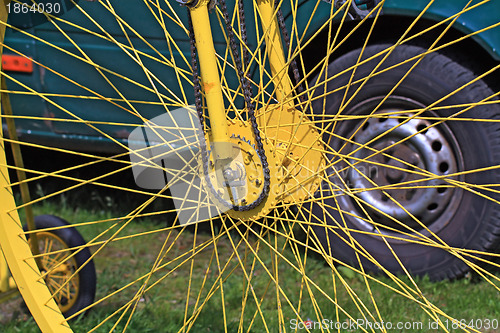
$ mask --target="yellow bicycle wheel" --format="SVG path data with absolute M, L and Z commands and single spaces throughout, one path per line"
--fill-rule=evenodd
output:
M 38 253 L 42 254 L 39 267 L 45 282 L 57 305 L 65 317 L 69 317 L 90 305 L 94 301 L 96 286 L 96 278 L 95 267 L 90 259 L 91 255 L 88 248 L 82 248 L 77 254 L 67 249 L 74 248 L 79 249 L 86 244 L 82 237 L 74 228 L 70 228 L 67 221 L 52 215 L 41 215 L 34 218 L 36 229 L 42 229 L 45 231 L 37 232 Z
M 18 133 L 25 158 L 26 182 L 36 194 L 30 203 L 17 203 L 16 165 L 4 151 L 13 140 L 3 131 L 1 154 L 0 243 L 25 301 L 42 331 L 280 332 L 319 331 L 498 331 L 498 248 L 500 240 L 500 122 L 498 98 L 499 36 L 498 1 L 357 1 L 180 1 L 182 5 L 166 0 L 120 1 L 14 1 L 2 7 L 6 30 L 2 64 L 14 115 Z M 72 246 L 73 254 L 89 249 L 92 259 L 81 263 L 82 269 L 94 262 L 98 276 L 96 300 L 65 319 L 54 300 L 61 300 L 72 281 L 48 289 L 40 272 L 26 240 L 19 214 L 29 204 L 37 213 L 62 215 L 88 242 Z M 188 7 L 208 5 L 211 31 L 230 144 L 219 146 L 212 129 L 219 126 L 206 101 L 219 82 L 204 81 L 203 46 L 194 41 Z M 469 309 L 486 304 L 492 308 L 479 317 Z M 231 156 L 230 169 L 221 166 L 218 154 Z M 462 290 L 446 296 L 441 290 Z M 42 227 L 41 234 L 55 229 Z M 39 255 L 50 257 L 58 250 Z M 463 294 L 472 289 L 476 296 Z

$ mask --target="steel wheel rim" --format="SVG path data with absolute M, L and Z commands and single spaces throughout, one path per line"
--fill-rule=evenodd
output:
M 400 232 L 429 234 L 439 232 L 449 223 L 457 211 L 464 191 L 453 186 L 452 181 L 460 181 L 464 176 L 448 176 L 464 170 L 463 155 L 453 132 L 446 123 L 433 123 L 429 118 L 439 116 L 433 112 L 426 110 L 426 117 L 411 117 L 410 109 L 414 111 L 424 109 L 424 105 L 411 99 L 399 96 L 391 96 L 374 115 L 358 121 L 354 124 L 340 123 L 339 132 L 342 137 L 352 140 L 349 144 L 340 143 L 341 153 L 348 155 L 353 151 L 347 163 L 341 162 L 342 168 L 349 168 L 343 174 L 350 191 L 354 191 L 356 197 L 345 195 L 338 196 L 340 205 L 352 214 L 347 218 L 362 230 L 387 234 L 405 238 Z M 357 104 L 346 113 L 351 114 L 369 114 L 384 97 L 375 97 Z M 345 186 L 337 177 L 336 182 L 338 186 Z M 389 196 L 378 189 L 372 189 L 381 186 Z M 359 148 L 370 141 L 369 148 Z M 362 161 L 372 154 L 369 163 Z M 392 239 L 391 242 L 406 242 L 402 240 Z M 382 150 L 382 154 L 373 153 Z

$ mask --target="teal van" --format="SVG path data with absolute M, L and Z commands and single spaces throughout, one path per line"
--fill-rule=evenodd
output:
M 437 279 L 462 277 L 470 268 L 450 249 L 465 248 L 486 252 L 496 251 L 500 242 L 500 215 L 498 194 L 500 155 L 500 108 L 498 104 L 500 53 L 500 0 L 482 1 L 452 0 L 352 0 L 300 0 L 282 3 L 283 22 L 291 41 L 289 47 L 284 39 L 285 52 L 295 59 L 296 68 L 290 68 L 290 75 L 298 78 L 297 87 L 317 87 L 297 94 L 296 99 L 312 110 L 311 119 L 316 122 L 325 142 L 338 162 L 332 162 L 330 184 L 321 191 L 332 191 L 327 217 L 318 205 L 309 209 L 318 220 L 331 224 L 345 220 L 351 230 L 359 231 L 354 238 L 382 264 L 365 259 L 364 268 L 377 271 L 381 264 L 392 272 L 400 272 L 403 266 L 413 273 Z M 3 60 L 3 68 L 20 139 L 38 145 L 103 155 L 126 153 L 128 136 L 137 126 L 170 110 L 195 103 L 192 65 L 194 46 L 189 34 L 187 8 L 174 1 L 84 1 L 43 1 L 43 8 L 11 4 L 10 27 L 6 33 Z M 226 11 L 217 5 L 210 13 L 214 42 L 227 90 L 226 104 L 242 109 L 243 98 L 232 62 L 222 19 Z M 334 255 L 343 262 L 357 263 L 357 252 L 348 235 L 324 233 L 315 226 L 321 244 L 331 244 Z M 264 42 L 257 36 L 262 27 L 254 23 L 257 12 L 250 1 L 244 1 L 246 35 L 248 49 L 265 64 Z M 273 87 L 268 82 L 269 66 L 250 61 L 247 69 L 253 90 L 272 100 Z M 419 184 L 419 170 L 441 175 L 427 185 L 394 187 L 406 181 Z M 450 247 L 427 246 L 411 241 L 415 232 L 435 242 L 442 241 Z M 384 185 L 398 201 L 393 203 L 383 191 L 369 191 L 370 182 Z M 348 166 L 356 161 L 371 164 L 356 173 Z M 411 111 L 419 110 L 430 116 L 406 121 Z M 388 237 L 377 237 L 373 220 L 377 221 Z M 233 27 L 241 27 L 242 14 L 233 14 Z M 369 157 L 369 149 L 388 152 L 385 156 Z M 334 195 L 331 185 L 352 195 Z M 365 116 L 378 109 L 384 113 L 369 119 Z M 365 201 L 370 208 L 360 207 L 358 200 Z M 400 237 L 401 228 L 413 231 Z M 381 171 L 371 166 L 391 165 Z
M 133 82 L 146 86 L 149 82 L 140 67 L 123 50 L 103 37 L 103 31 L 123 40 L 123 32 L 111 13 L 97 2 L 81 0 L 77 3 L 87 14 L 74 7 L 69 0 L 43 1 L 53 6 L 55 15 L 68 22 L 75 22 L 89 28 L 89 32 L 64 23 L 58 28 L 39 12 L 15 13 L 13 3 L 9 19 L 16 29 L 8 29 L 5 37 L 4 70 L 18 82 L 7 80 L 9 90 L 28 90 L 23 85 L 43 93 L 73 96 L 88 96 L 90 89 L 104 96 L 117 97 L 116 93 L 90 63 L 81 59 L 77 48 L 58 29 L 65 32 L 93 62 L 113 73 L 109 78 L 120 91 L 125 91 L 131 100 L 155 100 L 154 94 L 143 89 L 135 89 Z M 437 0 L 420 15 L 429 2 L 425 0 L 408 1 L 398 0 L 386 0 L 368 43 L 372 45 L 397 41 L 418 15 L 422 16 L 411 29 L 411 36 L 440 22 L 439 26 L 427 33 L 412 39 L 412 43 L 430 45 L 443 30 L 453 21 L 441 43 L 466 37 L 463 42 L 453 44 L 442 51 L 464 61 L 465 66 L 482 69 L 500 62 L 500 29 L 498 25 L 499 1 L 491 1 L 453 17 L 463 9 L 467 1 Z M 15 115 L 47 118 L 43 120 L 21 119 L 17 121 L 19 135 L 26 141 L 83 151 L 115 153 L 121 148 L 91 128 L 82 124 L 53 121 L 49 119 L 69 118 L 59 108 L 36 95 L 14 95 L 10 96 Z M 310 40 L 302 52 L 306 68 L 313 68 L 324 52 L 321 48 L 327 44 L 328 32 L 324 25 L 331 13 L 329 1 L 305 1 L 299 1 L 297 17 L 302 19 L 292 22 L 291 8 L 283 5 L 283 15 L 289 29 L 295 24 L 299 30 L 305 31 L 304 40 Z M 142 1 L 113 1 L 114 10 L 138 33 L 131 36 L 133 44 L 147 53 L 161 52 L 165 57 L 169 57 L 169 51 L 166 47 L 164 31 L 156 24 L 147 24 L 156 20 Z M 120 111 L 118 106 L 90 98 L 86 100 L 60 96 L 52 98 L 53 102 L 85 119 L 126 124 L 142 123 L 136 117 Z M 364 24 L 349 35 L 350 29 L 357 25 L 359 18 L 343 23 L 338 40 L 349 36 L 330 56 L 332 60 L 362 46 L 369 30 L 369 24 Z M 174 38 L 179 49 L 175 51 L 183 67 L 187 67 L 186 59 L 190 59 L 190 42 L 184 27 L 172 25 L 167 29 Z M 168 87 L 176 89 L 179 85 L 171 71 L 160 63 L 146 59 L 144 64 Z M 132 128 L 128 126 L 111 126 L 101 125 L 102 129 L 112 137 L 125 143 Z M 23 61 L 24 56 L 34 59 L 27 70 L 5 65 L 13 62 L 9 57 L 16 56 Z M 162 107 L 144 104 L 140 109 L 148 120 L 162 113 Z M 174 2 L 171 7 L 179 16 L 181 21 L 187 22 L 187 9 Z M 193 102 L 192 87 L 184 83 L 189 104 Z M 92 24 L 90 17 L 95 18 L 103 29 L 99 36 L 99 28 Z M 224 37 L 215 35 L 216 44 L 225 45 Z M 336 31 L 340 23 L 340 18 L 332 23 L 331 31 Z M 250 13 L 251 2 L 247 0 L 246 7 Z M 141 36 L 148 42 L 148 46 L 136 36 Z M 249 35 L 250 44 L 257 42 Z M 173 91 L 172 96 L 181 92 Z M 313 20 L 309 19 L 314 11 Z

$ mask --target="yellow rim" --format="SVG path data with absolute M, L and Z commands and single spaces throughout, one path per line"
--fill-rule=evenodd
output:
M 2 209 L 0 211 L 0 242 L 11 272 L 16 281 L 18 287 L 30 310 L 36 319 L 39 326 L 43 331 L 64 332 L 72 332 L 56 304 L 53 300 L 41 276 L 25 236 L 16 208 L 9 179 L 8 167 L 5 155 L 5 142 L 2 135 L 0 138 L 0 181 Z M 0 20 L 2 23 L 0 26 L 0 38 L 1 42 L 0 55 L 3 48 L 3 38 L 5 31 L 5 23 L 8 15 L 6 5 L 10 1 L 4 1 L 0 7 Z
M 40 253 L 53 253 L 49 255 L 41 255 L 42 273 L 49 272 L 45 277 L 45 282 L 51 294 L 55 294 L 54 298 L 60 309 L 64 313 L 73 307 L 78 298 L 80 284 L 79 275 L 74 275 L 78 267 L 78 265 L 74 256 L 70 256 L 70 251 L 63 251 L 68 249 L 68 245 L 60 237 L 53 233 L 49 232 L 41 232 L 37 234 Z M 57 291 L 62 287 L 61 292 Z

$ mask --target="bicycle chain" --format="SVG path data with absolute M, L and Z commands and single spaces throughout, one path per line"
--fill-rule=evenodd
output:
M 206 144 L 204 140 L 204 133 L 201 133 L 201 152 L 204 176 L 208 187 L 212 193 L 223 205 L 236 211 L 247 211 L 255 208 L 267 197 L 270 187 L 270 172 L 262 141 L 255 116 L 255 106 L 252 102 L 252 95 L 250 82 L 243 71 L 243 67 L 236 44 L 225 1 L 220 0 L 222 10 L 226 25 L 229 40 L 238 74 L 243 91 L 245 103 L 256 142 L 256 151 L 261 161 L 264 173 L 264 178 L 263 189 L 257 199 L 248 205 L 238 206 L 224 200 L 215 189 L 210 181 L 208 172 L 209 160 Z M 198 64 L 196 56 L 196 43 L 192 23 L 191 16 L 188 14 L 189 32 L 191 47 L 191 60 L 195 98 L 195 104 L 197 112 L 203 132 L 205 122 L 203 113 L 201 87 L 199 79 Z M 247 39 L 246 32 L 246 26 L 244 23 L 244 10 L 240 0 L 239 7 L 242 30 L 243 52 L 244 61 L 248 64 L 248 54 L 246 50 L 246 43 Z

